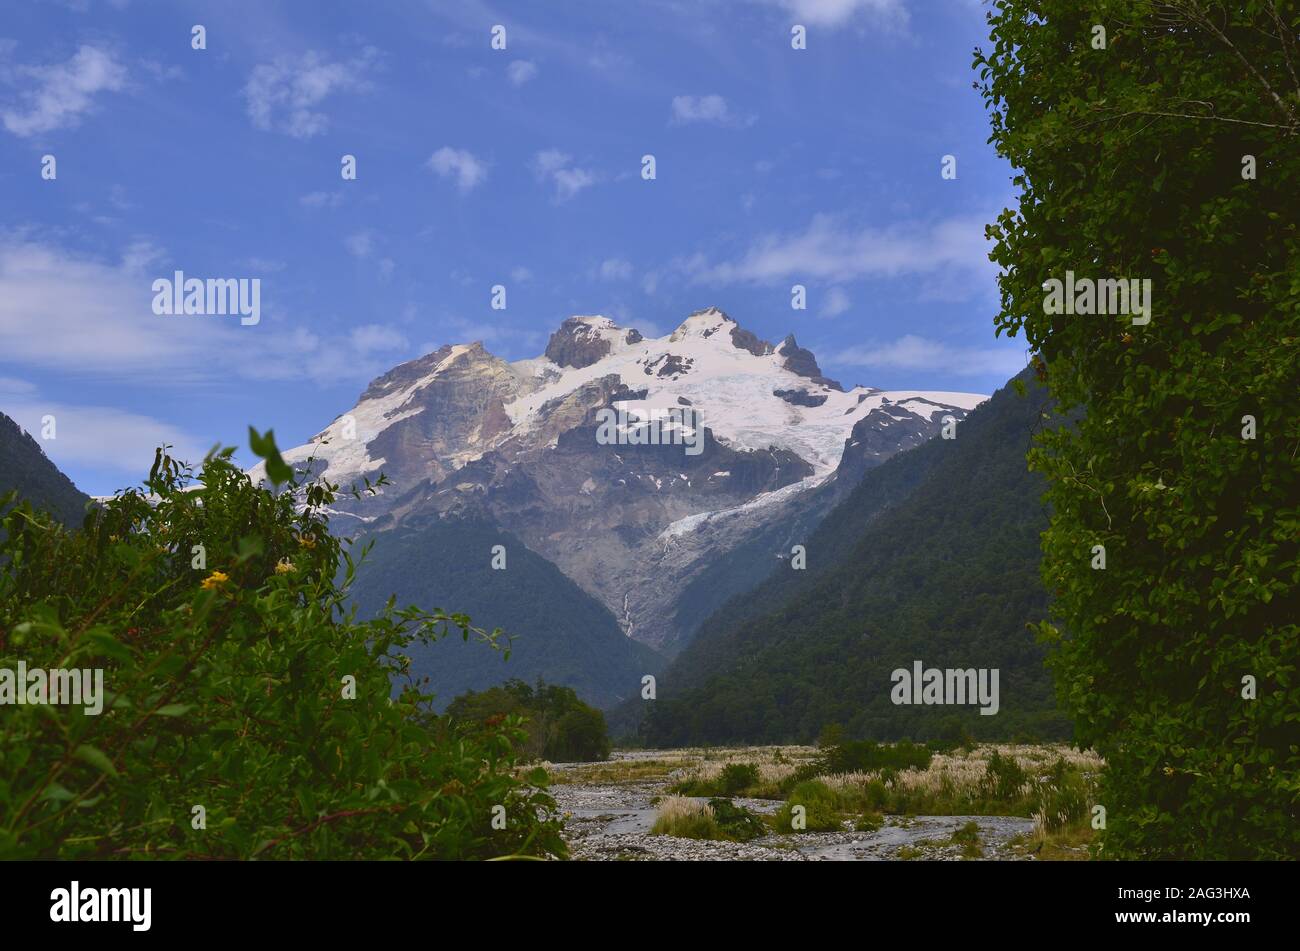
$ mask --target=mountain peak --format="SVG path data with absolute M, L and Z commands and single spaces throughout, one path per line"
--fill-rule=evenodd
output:
M 595 363 L 612 352 L 640 342 L 643 338 L 637 330 L 620 328 L 613 320 L 602 315 L 575 315 L 564 320 L 560 327 L 550 337 L 544 356 L 561 367 L 583 368 Z
M 815 383 L 839 391 L 843 391 L 842 384 L 823 375 L 813 353 L 797 344 L 794 334 L 789 333 L 774 352 L 784 358 L 782 365 L 786 369 Z
M 689 315 L 673 332 L 670 337 L 671 342 L 691 337 L 709 338 L 729 325 L 733 327 L 738 326 L 732 318 L 717 307 L 710 306 Z

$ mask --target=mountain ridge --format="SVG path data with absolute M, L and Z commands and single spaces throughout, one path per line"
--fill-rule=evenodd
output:
M 309 443 L 284 451 L 285 460 L 344 484 L 384 472 L 395 485 L 364 502 L 342 501 L 335 515 L 371 532 L 394 528 L 410 517 L 478 518 L 508 527 L 534 552 L 550 561 L 616 616 L 626 633 L 654 647 L 677 649 L 692 633 L 678 627 L 677 594 L 702 572 L 800 508 L 808 526 L 868 468 L 937 434 L 945 416 L 960 420 L 985 398 L 980 394 L 845 388 L 823 374 L 814 355 L 789 335 L 775 346 L 753 334 L 716 306 L 692 312 L 664 337 L 648 338 L 601 315 L 569 316 L 551 336 L 543 355 L 510 362 L 491 354 L 481 342 L 446 345 L 373 379 L 353 408 L 337 417 Z M 654 412 L 690 409 L 701 451 L 686 455 L 681 446 L 637 445 L 630 435 L 653 425 Z M 628 444 L 602 445 L 596 419 L 602 410 L 623 413 Z M 260 465 L 249 471 L 254 480 L 265 474 Z

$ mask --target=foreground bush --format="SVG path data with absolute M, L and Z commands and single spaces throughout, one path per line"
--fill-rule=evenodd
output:
M 0 707 L 0 858 L 474 858 L 565 853 L 552 800 L 539 786 L 545 775 L 515 779 L 519 722 L 511 719 L 472 731 L 430 712 L 429 699 L 407 676 L 403 648 L 452 633 L 492 641 L 462 616 L 389 608 L 376 620 L 360 623 L 343 607 L 355 564 L 328 532 L 324 512 L 338 489 L 325 483 L 297 484 L 271 442 L 254 436 L 254 448 L 268 459 L 268 474 L 292 490 L 280 494 L 252 485 L 224 451 L 208 457 L 198 478 L 160 451 L 143 490 L 127 490 L 87 516 L 83 529 L 70 533 L 21 504 L 3 518 L 0 546 L 0 668 L 101 668 L 104 682 L 103 712 L 89 717 L 80 707 L 35 705 Z
M 990 229 L 1003 299 L 997 329 L 1023 336 L 1056 403 L 1078 425 L 1043 429 L 1030 462 L 1050 479 L 1042 575 L 1056 601 L 1041 634 L 1052 646 L 1060 698 L 1075 725 L 1077 739 L 1108 762 L 1098 800 L 1101 855 L 1110 858 L 1229 859 L 1300 857 L 1296 803 L 1300 780 L 1300 421 L 1300 226 L 1296 215 L 1300 183 L 1300 12 L 1294 2 L 1003 0 L 989 11 L 992 47 L 975 58 L 998 152 L 1016 168 L 1017 202 Z M 1049 306 L 1044 282 L 1067 280 L 1072 273 L 1088 281 L 1121 279 L 1149 284 L 1146 315 Z

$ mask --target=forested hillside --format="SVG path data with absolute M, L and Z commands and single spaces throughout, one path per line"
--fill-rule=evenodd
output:
M 46 457 L 39 444 L 7 415 L 0 413 L 0 495 L 15 489 L 21 498 L 31 502 L 34 508 L 46 510 L 66 525 L 80 525 L 88 498 Z
M 480 691 L 515 678 L 529 683 L 539 679 L 574 688 L 581 698 L 598 706 L 609 706 L 640 691 L 642 676 L 656 673 L 662 665 L 657 653 L 625 636 L 612 614 L 544 558 L 529 549 L 515 537 L 484 521 L 442 521 L 432 518 L 370 537 L 375 543 L 358 572 L 352 595 L 363 617 L 376 616 L 392 594 L 400 606 L 412 603 L 442 606 L 471 616 L 480 628 L 501 628 L 510 642 L 510 656 L 453 637 L 411 652 L 413 671 L 427 677 L 440 706 L 468 690 Z M 504 569 L 492 568 L 494 545 L 503 547 Z
M 1027 472 L 1025 457 L 1033 432 L 1047 424 L 1045 396 L 1026 371 L 1018 379 L 1027 393 L 1006 386 L 959 425 L 956 440 L 935 439 L 868 472 L 855 492 L 831 514 L 807 542 L 809 568 L 806 574 L 784 567 L 753 592 L 731 602 L 704 625 L 697 640 L 660 679 L 660 698 L 651 705 L 642 729 L 644 740 L 655 747 L 704 742 L 810 740 L 827 724 L 840 722 L 851 736 L 877 739 L 926 738 L 967 730 L 978 737 L 1067 736 L 1068 725 L 1055 709 L 1042 651 L 1025 625 L 1043 617 L 1047 599 L 1038 578 L 1039 534 L 1046 525 L 1041 479 Z M 999 668 L 1001 711 L 982 717 L 974 707 L 895 705 L 890 699 L 891 672 L 919 660 L 928 667 Z

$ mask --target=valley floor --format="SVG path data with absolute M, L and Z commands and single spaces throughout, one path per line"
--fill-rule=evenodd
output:
M 566 837 L 574 860 L 723 860 L 756 861 L 859 860 L 957 860 L 974 857 L 986 860 L 1033 860 L 1042 854 L 1034 817 L 1013 815 L 885 815 L 878 830 L 860 831 L 846 818 L 840 831 L 785 833 L 773 832 L 744 843 L 652 834 L 660 801 L 681 781 L 717 773 L 726 762 L 758 762 L 766 776 L 778 776 L 812 759 L 818 751 L 809 747 L 757 747 L 753 748 L 615 751 L 606 763 L 548 764 L 554 797 L 565 815 Z M 937 759 L 931 771 L 937 776 L 971 771 L 992 748 Z M 1062 755 L 1064 747 L 1002 747 L 1030 765 Z M 760 815 L 773 815 L 782 805 L 782 799 L 736 797 L 732 802 Z M 1055 858 L 1086 858 L 1086 846 L 1049 848 Z M 965 838 L 953 835 L 973 822 L 978 828 L 978 843 L 970 843 L 970 829 Z

